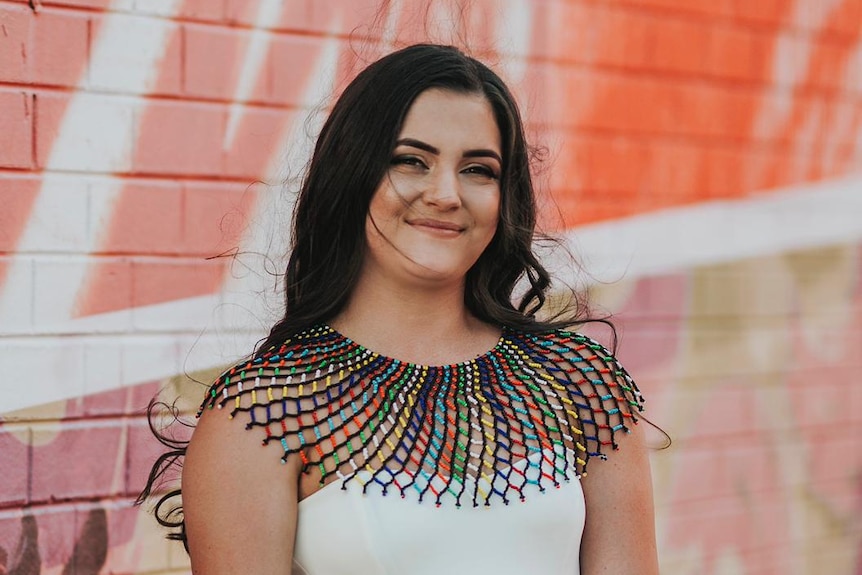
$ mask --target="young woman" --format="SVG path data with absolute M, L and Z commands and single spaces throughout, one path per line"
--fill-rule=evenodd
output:
M 205 397 L 183 466 L 181 539 L 186 542 L 195 574 L 248 573 L 368 574 L 657 574 L 649 463 L 636 415 L 643 401 L 631 378 L 605 348 L 565 327 L 588 321 L 581 316 L 547 322 L 537 318 L 551 282 L 532 250 L 536 211 L 523 127 L 514 99 L 500 78 L 485 65 L 449 46 L 415 45 L 386 56 L 360 73 L 339 98 L 319 137 L 295 212 L 292 250 L 286 273 L 285 314 L 251 358 L 223 374 Z M 512 290 L 523 280 L 527 291 L 515 305 Z

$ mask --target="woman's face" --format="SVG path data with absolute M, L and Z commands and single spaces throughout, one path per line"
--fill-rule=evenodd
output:
M 371 199 L 366 225 L 368 252 L 364 264 L 366 273 L 380 273 L 392 279 L 440 282 L 461 281 L 491 241 L 496 231 L 500 208 L 501 138 L 491 105 L 484 96 L 430 88 L 418 96 L 409 110 L 391 158 L 390 168 Z

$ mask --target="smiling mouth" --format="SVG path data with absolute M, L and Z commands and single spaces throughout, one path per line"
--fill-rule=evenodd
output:
M 434 220 L 424 219 L 407 221 L 409 225 L 434 233 L 445 235 L 456 235 L 461 233 L 465 229 L 456 223 Z

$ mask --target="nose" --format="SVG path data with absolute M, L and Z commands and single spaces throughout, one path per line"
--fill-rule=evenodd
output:
M 458 177 L 458 173 L 447 170 L 439 170 L 434 176 L 428 180 L 428 184 L 423 193 L 423 199 L 427 204 L 443 210 L 450 210 L 455 209 L 461 206 L 461 183 Z

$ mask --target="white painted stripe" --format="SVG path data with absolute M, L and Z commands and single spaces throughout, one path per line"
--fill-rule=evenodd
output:
M 246 104 L 253 92 L 258 82 L 259 77 L 264 68 L 267 51 L 272 39 L 271 27 L 277 25 L 283 9 L 283 0 L 260 0 L 254 27 L 251 34 L 229 110 L 226 133 L 223 142 L 223 149 L 228 150 L 232 145 L 246 108 Z
M 704 265 L 821 246 L 862 241 L 862 174 L 837 180 L 813 183 L 736 201 L 707 202 L 578 228 L 566 235 L 568 246 L 593 278 L 585 280 L 607 282 L 626 280 Z M 551 255 L 552 266 L 560 269 L 562 260 Z

